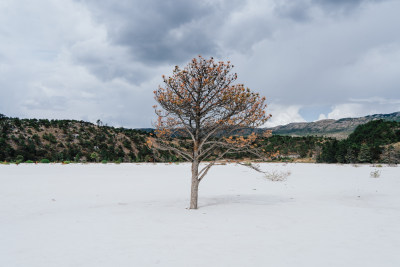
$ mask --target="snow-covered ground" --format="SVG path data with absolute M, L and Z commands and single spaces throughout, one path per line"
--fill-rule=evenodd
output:
M 188 210 L 190 183 L 190 166 L 186 164 L 101 164 L 37 165 L 22 164 L 17 165 L 0 165 L 0 267 L 67 267 L 181 266 L 353 266 L 400 267 L 400 167 L 385 167 L 379 168 L 368 166 L 301 164 L 261 164 L 263 170 L 288 171 L 292 173 L 285 182 L 273 182 L 263 179 L 261 174 L 244 167 L 231 164 L 214 167 L 200 185 L 199 210 Z M 370 178 L 370 172 L 380 170 L 380 178 Z

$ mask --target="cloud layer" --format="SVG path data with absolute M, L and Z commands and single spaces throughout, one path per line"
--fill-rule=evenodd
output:
M 152 92 L 162 82 L 161 74 L 170 74 L 175 65 L 183 66 L 192 58 L 199 54 L 233 62 L 240 82 L 267 97 L 273 117 L 268 125 L 281 124 L 296 121 L 309 121 L 321 118 L 334 118 L 400 111 L 400 37 L 398 33 L 400 2 L 396 1 L 271 0 L 267 1 L 254 0 L 238 1 L 217 0 L 191 1 L 181 0 L 151 1 L 70 0 L 62 1 L 40 0 L 34 2 L 5 0 L 0 5 L 0 107 L 0 112 L 10 116 L 83 119 L 93 121 L 99 119 L 111 125 L 130 127 L 150 127 L 154 115 L 151 107 L 154 103 Z

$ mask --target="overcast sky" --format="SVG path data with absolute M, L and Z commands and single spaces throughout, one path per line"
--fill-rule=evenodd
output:
M 214 57 L 220 60 L 230 60 L 235 66 L 239 82 L 267 97 L 268 110 L 273 116 L 269 126 L 298 121 L 313 121 L 325 118 L 339 118 L 400 111 L 400 1 L 324 0 L 208 0 L 204 1 L 176 0 L 132 0 L 34 0 L 0 0 L 0 113 L 13 117 L 34 118 L 81 119 L 93 122 L 99 119 L 110 125 L 139 128 L 150 127 L 155 118 L 153 92 L 162 82 L 162 74 L 170 75 L 175 64 L 184 67 L 194 56 Z

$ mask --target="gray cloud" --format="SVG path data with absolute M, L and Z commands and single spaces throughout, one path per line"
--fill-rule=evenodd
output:
M 305 0 L 293 2 L 289 1 L 274 1 L 261 3 L 250 1 L 201 1 L 169 0 L 160 2 L 155 0 L 147 1 L 112 1 L 108 0 L 96 1 L 87 0 L 82 2 L 89 6 L 92 14 L 97 22 L 103 24 L 107 31 L 106 40 L 110 46 L 118 47 L 127 50 L 123 54 L 105 49 L 97 49 L 82 43 L 75 45 L 74 59 L 78 62 L 86 66 L 100 79 L 109 80 L 116 78 L 123 78 L 135 84 L 139 84 L 149 78 L 145 69 L 149 66 L 156 66 L 162 64 L 177 65 L 188 61 L 193 57 L 199 54 L 217 57 L 226 57 L 231 52 L 250 53 L 253 45 L 267 38 L 271 38 L 275 31 L 280 30 L 280 17 L 289 17 L 293 20 L 307 22 L 311 17 L 311 8 L 316 7 L 323 8 L 331 13 L 359 5 L 363 1 L 327 1 L 319 0 L 309 1 Z M 269 11 L 269 6 L 275 5 L 274 13 Z M 130 62 L 135 62 L 134 67 Z
M 30 110 L 34 110 L 49 109 L 57 111 L 65 111 L 67 108 L 69 99 L 65 97 L 59 96 L 54 96 L 48 97 L 42 96 L 35 99 L 34 98 L 30 99 L 27 99 L 23 104 L 24 107 Z
M 96 11 L 94 12 L 96 20 L 105 25 L 108 31 L 110 42 L 130 48 L 130 56 L 135 60 L 149 64 L 157 64 L 164 63 L 175 64 L 186 60 L 197 54 L 213 55 L 218 51 L 218 30 L 223 23 L 223 19 L 233 11 L 240 7 L 239 1 L 221 1 L 217 2 L 176 0 L 156 1 L 105 1 L 87 1 Z
M 190 1 L 180 0 L 156 1 L 112 1 L 108 0 L 96 1 L 79 1 L 88 7 L 95 22 L 103 26 L 105 31 L 101 37 L 87 41 L 75 43 L 70 50 L 74 62 L 85 66 L 100 79 L 104 81 L 121 78 L 135 85 L 139 85 L 154 76 L 154 68 L 161 66 L 169 66 L 184 63 L 199 54 L 207 56 L 219 56 L 221 48 L 221 31 L 227 17 L 243 5 L 240 1 Z M 252 38 L 246 38 L 251 43 Z
M 281 17 L 290 19 L 299 22 L 306 22 L 313 19 L 317 12 L 315 11 L 322 11 L 324 16 L 351 16 L 354 12 L 358 10 L 362 7 L 368 4 L 375 2 L 382 2 L 388 0 L 299 0 L 297 1 L 278 1 L 275 10 L 276 14 Z
M 275 12 L 277 16 L 285 18 L 289 18 L 295 21 L 301 22 L 305 22 L 311 19 L 310 8 L 311 8 L 311 4 L 307 1 L 303 1 L 299 0 L 301 1 L 285 1 L 278 3 L 276 7 L 275 8 Z
M 151 74 L 146 66 L 137 61 L 132 58 L 127 50 L 121 47 L 115 47 L 111 46 L 104 40 L 100 40 L 93 42 L 87 42 L 77 43 L 70 48 L 71 59 L 77 64 L 83 65 L 88 69 L 99 79 L 105 82 L 120 78 L 125 80 L 132 84 L 138 85 L 147 80 L 151 77 Z
M 334 8 L 340 7 L 341 8 L 349 8 L 360 5 L 361 4 L 365 2 L 372 2 L 377 0 L 312 0 L 312 3 L 318 4 L 324 6 Z

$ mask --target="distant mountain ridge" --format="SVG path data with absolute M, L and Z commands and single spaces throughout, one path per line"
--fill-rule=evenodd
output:
M 308 122 L 292 123 L 285 125 L 278 126 L 270 128 L 265 128 L 265 130 L 271 130 L 273 134 L 278 135 L 301 136 L 314 135 L 319 136 L 334 137 L 339 139 L 343 139 L 353 132 L 358 125 L 364 124 L 370 121 L 377 120 L 381 119 L 389 121 L 396 121 L 400 122 L 400 112 L 396 112 L 388 114 L 378 114 L 370 115 L 362 117 L 354 118 L 344 118 L 336 120 L 330 119 L 322 120 L 314 122 Z

